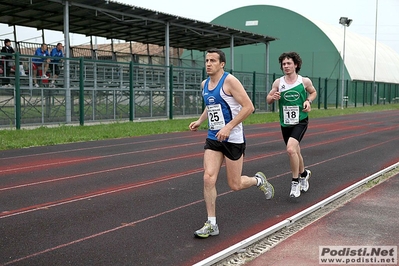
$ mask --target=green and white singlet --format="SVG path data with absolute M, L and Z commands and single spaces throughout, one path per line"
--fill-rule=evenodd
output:
M 302 120 L 308 117 L 308 113 L 303 111 L 303 104 L 306 100 L 307 96 L 307 92 L 303 83 L 302 76 L 298 75 L 297 80 L 292 84 L 287 84 L 284 76 L 280 78 L 279 89 L 280 94 L 279 107 L 280 123 L 282 127 L 292 126 L 298 124 Z

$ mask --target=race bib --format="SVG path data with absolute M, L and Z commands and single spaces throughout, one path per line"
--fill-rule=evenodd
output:
M 283 106 L 284 122 L 284 124 L 290 125 L 294 125 L 299 123 L 299 106 Z
M 208 105 L 207 108 L 208 115 L 209 129 L 214 130 L 219 130 L 225 126 L 225 122 L 223 114 L 221 105 L 220 104 L 217 104 L 213 105 Z

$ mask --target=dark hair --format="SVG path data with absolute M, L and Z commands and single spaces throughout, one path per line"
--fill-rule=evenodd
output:
M 297 73 L 299 73 L 302 64 L 302 60 L 298 53 L 294 52 L 288 52 L 281 54 L 279 58 L 280 68 L 282 70 L 283 70 L 282 63 L 283 60 L 287 58 L 292 59 L 294 63 L 295 64 L 297 65 L 296 72 Z
M 225 54 L 222 50 L 215 48 L 210 48 L 212 49 L 208 49 L 207 52 L 208 53 L 217 53 L 219 56 L 219 61 L 222 63 L 226 63 L 226 58 Z
M 5 39 L 4 41 L 4 45 L 5 44 L 9 42 L 11 42 L 11 40 L 9 39 Z

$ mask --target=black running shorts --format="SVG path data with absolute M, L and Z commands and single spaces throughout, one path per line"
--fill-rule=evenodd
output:
M 293 126 L 291 126 L 285 127 L 281 126 L 281 130 L 285 144 L 287 144 L 288 141 L 290 137 L 294 138 L 295 139 L 300 143 L 308 127 L 308 118 L 306 118 L 302 120 L 297 124 Z
M 227 142 L 221 142 L 216 140 L 212 140 L 208 138 L 207 137 L 205 144 L 204 149 L 208 149 L 216 151 L 222 152 L 223 155 L 232 160 L 236 160 L 240 159 L 244 154 L 245 156 L 246 143 L 239 144 Z

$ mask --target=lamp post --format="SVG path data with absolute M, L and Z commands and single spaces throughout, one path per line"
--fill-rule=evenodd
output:
M 342 96 L 341 103 L 341 107 L 343 110 L 344 106 L 344 101 L 345 85 L 345 81 L 344 77 L 345 71 L 345 50 L 346 32 L 346 27 L 349 27 L 353 20 L 352 19 L 348 19 L 348 17 L 341 17 L 339 20 L 339 24 L 343 25 L 344 27 L 343 49 L 342 60 L 342 73 L 341 80 L 342 78 L 341 91 Z
M 375 23 L 375 35 L 374 52 L 374 60 L 373 81 L 374 97 L 373 104 L 377 104 L 378 100 L 376 82 L 375 84 L 376 74 L 376 65 L 377 47 L 377 25 L 378 19 L 377 21 L 378 11 L 378 0 L 376 0 L 376 6 Z

